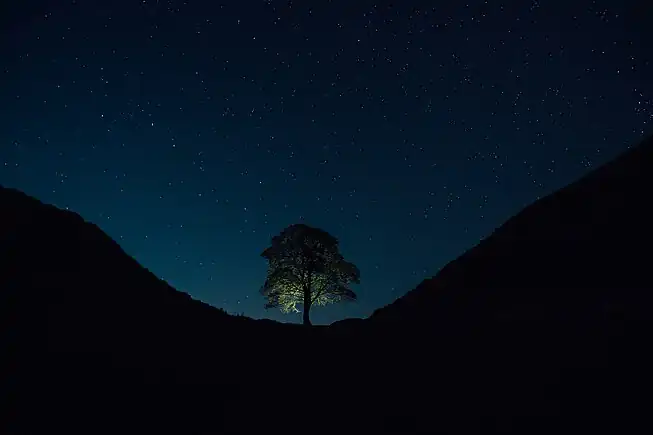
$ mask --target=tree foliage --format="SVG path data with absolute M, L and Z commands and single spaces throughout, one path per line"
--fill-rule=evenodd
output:
M 313 305 L 325 305 L 342 301 L 353 301 L 358 298 L 350 288 L 350 284 L 360 282 L 360 272 L 354 264 L 346 261 L 340 253 L 337 239 L 325 231 L 302 224 L 293 224 L 286 228 L 278 235 L 272 238 L 271 246 L 264 250 L 261 256 L 268 260 L 268 269 L 267 278 L 260 292 L 267 298 L 266 308 L 278 308 L 285 312 L 300 312 L 296 305 L 303 304 L 304 324 L 310 324 L 309 313 Z

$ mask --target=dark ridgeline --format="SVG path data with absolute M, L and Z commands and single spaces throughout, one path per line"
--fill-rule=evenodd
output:
M 0 281 L 2 433 L 35 433 L 127 431 L 190 433 L 248 432 L 363 433 L 447 432 L 586 433 L 591 431 L 646 432 L 651 359 L 649 353 L 653 280 L 649 274 L 653 233 L 649 186 L 653 186 L 653 140 L 648 140 L 573 184 L 532 204 L 436 275 L 366 320 L 345 320 L 326 327 L 307 328 L 231 316 L 171 288 L 142 267 L 95 226 L 70 213 L 43 204 L 19 192 L 0 188 Z

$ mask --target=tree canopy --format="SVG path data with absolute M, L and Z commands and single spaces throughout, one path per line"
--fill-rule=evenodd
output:
M 303 304 L 303 324 L 310 325 L 310 307 L 345 301 L 354 301 L 358 296 L 349 288 L 352 283 L 360 284 L 360 272 L 354 264 L 346 261 L 339 251 L 338 240 L 326 231 L 303 224 L 293 224 L 284 229 L 279 235 L 272 237 L 271 246 L 262 252 L 261 256 L 268 260 L 267 278 L 260 292 L 267 298 L 266 308 L 278 308 L 285 312 L 300 312 L 296 305 Z

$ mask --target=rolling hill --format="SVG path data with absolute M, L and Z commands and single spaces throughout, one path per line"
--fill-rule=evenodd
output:
M 44 204 L 19 191 L 0 187 L 0 301 L 3 402 L 4 433 L 141 431 L 187 433 L 251 433 L 265 430 L 308 433 L 359 431 L 383 433 L 540 433 L 639 428 L 646 423 L 646 395 L 650 381 L 647 343 L 650 339 L 653 278 L 647 272 L 653 238 L 653 210 L 648 203 L 653 177 L 653 139 L 649 139 L 572 184 L 528 206 L 478 244 L 398 300 L 362 321 L 345 320 L 328 327 L 310 328 L 231 316 L 170 287 L 136 262 L 96 226 L 73 213 Z

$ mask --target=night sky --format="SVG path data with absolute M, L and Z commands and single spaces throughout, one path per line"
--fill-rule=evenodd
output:
M 17 188 L 46 202 L 75 211 L 102 228 L 142 264 L 175 287 L 228 312 L 295 322 L 301 317 L 265 309 L 259 290 L 265 279 L 267 264 L 260 254 L 283 228 L 298 221 L 325 229 L 338 238 L 345 258 L 360 266 L 359 302 L 313 309 L 314 324 L 367 315 L 405 293 L 474 244 L 524 206 L 614 157 L 653 129 L 653 89 L 649 25 L 653 14 L 646 1 L 394 1 L 338 0 L 290 1 L 20 0 L 0 6 L 0 185 Z

